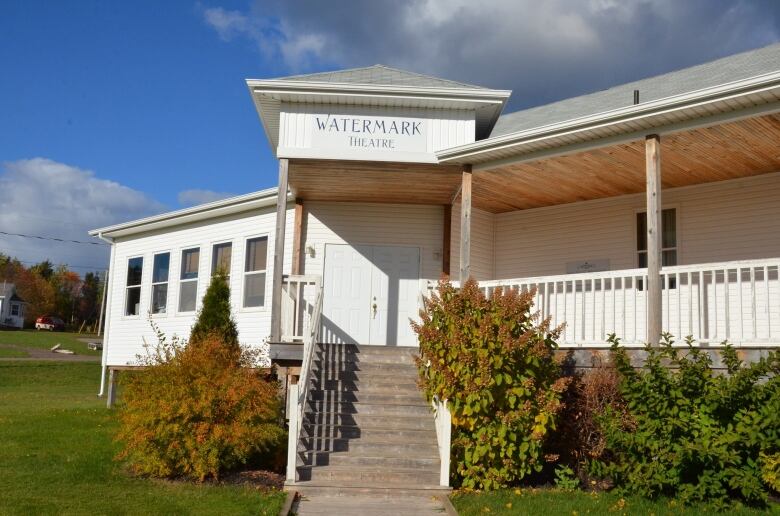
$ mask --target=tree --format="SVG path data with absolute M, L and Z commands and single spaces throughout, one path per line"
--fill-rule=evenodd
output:
M 214 275 L 203 299 L 203 303 L 190 335 L 190 343 L 194 344 L 212 334 L 217 334 L 225 345 L 237 350 L 239 349 L 238 332 L 236 324 L 232 317 L 230 302 L 230 291 L 226 276 L 219 272 Z

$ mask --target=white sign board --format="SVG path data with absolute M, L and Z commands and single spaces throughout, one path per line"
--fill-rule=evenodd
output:
M 311 137 L 311 148 L 331 150 L 338 149 L 349 149 L 359 151 L 372 151 L 408 153 L 428 153 L 428 120 L 421 118 L 386 116 L 367 116 L 328 114 L 312 114 L 309 118 Z

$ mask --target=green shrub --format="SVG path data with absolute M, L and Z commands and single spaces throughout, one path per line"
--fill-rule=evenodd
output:
M 429 400 L 435 398 L 448 400 L 452 417 L 452 463 L 456 474 L 464 487 L 490 489 L 505 486 L 543 468 L 543 442 L 555 426 L 556 416 L 561 408 L 561 392 L 566 388 L 567 379 L 560 378 L 559 367 L 553 356 L 557 331 L 549 329 L 549 320 L 539 322 L 537 315 L 531 313 L 533 292 L 496 291 L 488 299 L 478 288 L 476 282 L 470 280 L 459 290 L 446 281 L 440 282 L 437 291 L 425 303 L 420 324 L 413 325 L 420 342 L 420 383 Z
M 127 461 L 134 473 L 157 477 L 185 477 L 201 481 L 207 478 L 217 478 L 224 472 L 264 455 L 268 458 L 284 441 L 284 431 L 279 425 L 280 403 L 278 386 L 267 371 L 256 368 L 257 352 L 241 349 L 232 338 L 230 328 L 236 328 L 230 317 L 229 295 L 224 279 L 215 278 L 207 294 L 212 300 L 207 311 L 206 302 L 195 327 L 202 328 L 186 345 L 175 338 L 170 341 L 152 324 L 158 335 L 158 344 L 143 357 L 139 357 L 143 369 L 123 376 L 123 398 L 119 413 L 120 426 L 116 439 L 124 445 L 116 458 Z M 222 313 L 209 311 L 216 306 Z
M 632 367 L 628 354 L 615 337 L 611 336 L 615 367 L 621 378 L 620 389 L 634 426 L 633 431 L 626 431 L 624 418 L 608 407 L 600 420 L 606 441 L 606 457 L 592 464 L 592 473 L 609 477 L 620 491 L 652 498 L 663 495 L 679 498 L 683 503 L 708 503 L 723 510 L 736 500 L 752 505 L 765 505 L 767 500 L 767 488 L 762 479 L 761 454 L 772 455 L 780 451 L 780 355 L 775 351 L 756 363 L 746 366 L 738 359 L 736 351 L 729 344 L 721 351 L 727 374 L 714 374 L 709 355 L 693 345 L 689 338 L 687 350 L 673 349 L 671 336 L 665 335 L 661 347 L 646 347 L 647 359 L 642 370 Z
M 237 326 L 231 315 L 230 292 L 228 281 L 223 272 L 218 271 L 212 278 L 209 286 L 204 296 L 196 321 L 191 330 L 190 341 L 197 342 L 204 339 L 210 335 L 216 333 L 225 345 L 229 346 L 236 350 L 240 347 L 239 343 Z
M 762 479 L 768 487 L 777 493 L 780 493 L 780 453 L 776 453 L 769 455 L 765 453 L 761 453 L 760 458 Z

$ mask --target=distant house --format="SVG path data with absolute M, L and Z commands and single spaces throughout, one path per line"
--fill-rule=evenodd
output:
M 22 328 L 24 324 L 24 309 L 26 302 L 17 295 L 15 285 L 11 283 L 4 283 L 0 284 L 0 327 Z

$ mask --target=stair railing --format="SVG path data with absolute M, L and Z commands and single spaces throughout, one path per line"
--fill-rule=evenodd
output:
M 435 396 L 432 402 L 434 413 L 434 418 L 440 461 L 440 486 L 449 487 L 451 440 L 451 414 L 449 410 L 447 400 L 441 400 Z
M 287 411 L 289 415 L 288 438 L 288 456 L 286 474 L 286 482 L 295 482 L 297 478 L 297 450 L 304 414 L 305 404 L 308 391 L 307 387 L 310 379 L 311 367 L 315 347 L 319 338 L 323 300 L 322 283 L 318 279 L 315 284 L 315 297 L 313 303 L 308 327 L 303 336 L 303 356 L 298 383 L 289 386 Z

